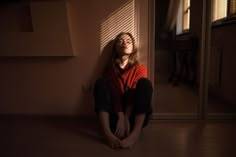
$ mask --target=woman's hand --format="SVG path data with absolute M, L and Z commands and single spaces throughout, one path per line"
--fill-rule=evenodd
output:
M 121 144 L 121 142 L 119 138 L 115 136 L 110 132 L 111 133 L 105 133 L 105 137 L 107 141 L 109 146 L 114 149 L 117 149 L 121 147 L 120 142 Z
M 125 134 L 125 128 L 124 113 L 123 112 L 119 112 L 118 115 L 118 119 L 116 127 L 116 130 L 114 135 L 119 138 L 122 139 L 120 138 L 124 138 Z
M 131 115 L 133 109 L 133 105 L 131 104 L 130 104 L 126 106 L 126 112 L 124 116 L 125 130 L 125 136 L 128 137 L 130 133 L 130 123 L 129 119 Z

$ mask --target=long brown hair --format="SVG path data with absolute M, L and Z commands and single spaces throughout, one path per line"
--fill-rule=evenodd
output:
M 116 45 L 119 40 L 121 36 L 126 35 L 127 35 L 131 38 L 133 47 L 133 48 L 132 52 L 133 51 L 129 56 L 128 64 L 132 66 L 133 65 L 139 64 L 138 63 L 138 54 L 139 56 L 138 52 L 135 42 L 135 40 L 132 34 L 128 32 L 122 32 L 120 33 L 115 37 L 113 47 L 113 55 L 112 59 L 114 60 L 112 60 L 114 64 L 119 63 L 120 63 L 120 60 L 118 54 L 116 50 Z

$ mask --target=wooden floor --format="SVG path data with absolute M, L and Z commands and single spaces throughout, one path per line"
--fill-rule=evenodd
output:
M 90 157 L 94 156 L 111 157 L 171 157 L 236 157 L 236 126 L 234 121 L 168 121 L 152 120 L 144 130 L 138 142 L 132 149 L 124 150 L 113 150 L 103 143 L 103 139 L 99 131 L 99 125 L 97 124 L 95 119 L 82 119 L 67 117 L 33 117 L 11 116 L 0 116 L 0 157 Z

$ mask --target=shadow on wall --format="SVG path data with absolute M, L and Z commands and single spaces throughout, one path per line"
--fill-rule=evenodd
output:
M 89 76 L 85 78 L 85 82 L 80 88 L 80 94 L 78 98 L 78 102 L 77 113 L 84 115 L 94 115 L 94 104 L 93 89 L 95 81 L 99 78 L 105 69 L 111 62 L 113 41 L 116 36 L 121 32 L 130 32 L 136 39 L 136 33 L 135 10 L 135 0 L 120 0 L 120 2 L 116 4 L 112 2 L 110 5 L 114 7 L 114 11 L 106 12 L 105 11 L 102 6 L 101 10 L 98 10 L 99 13 L 95 16 L 101 17 L 99 18 L 94 18 L 95 14 L 91 16 L 90 21 L 95 22 L 91 24 L 92 28 L 96 27 L 98 29 L 94 30 L 94 33 L 99 33 L 100 41 L 95 41 L 96 43 L 100 42 L 99 51 L 98 48 L 92 56 L 87 56 L 86 60 L 92 59 L 96 59 L 94 63 L 84 62 L 90 67 L 92 67 L 90 71 L 89 67 L 87 72 Z M 107 13 L 106 16 L 99 16 L 101 12 Z M 89 48 L 96 46 L 91 43 Z M 90 33 L 92 30 L 86 27 Z M 83 71 L 85 71 L 86 65 Z M 86 51 L 89 49 L 85 49 Z
M 81 98 L 79 102 L 78 109 L 77 108 L 78 113 L 83 113 L 83 115 L 93 115 L 94 113 L 94 100 L 93 91 L 94 85 L 97 79 L 101 77 L 104 72 L 106 68 L 110 66 L 112 62 L 112 50 L 114 42 L 114 40 L 110 40 L 107 44 L 103 49 L 98 58 L 97 62 L 94 67 L 95 67 L 94 69 L 91 77 L 87 83 L 81 87 L 81 92 L 82 90 L 80 97 Z

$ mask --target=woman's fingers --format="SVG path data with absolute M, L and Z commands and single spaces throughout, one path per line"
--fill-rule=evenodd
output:
M 124 130 L 120 128 L 117 128 L 116 133 L 115 131 L 115 136 L 119 138 L 121 138 L 124 134 Z
M 121 147 L 120 142 L 120 140 L 116 137 L 114 137 L 113 141 L 112 139 L 111 147 L 114 149 L 120 148 Z
M 118 119 L 116 126 L 116 129 L 114 135 L 120 139 L 125 137 L 126 133 L 125 119 L 123 118 L 119 119 Z
M 117 126 L 115 133 L 115 136 L 119 136 L 120 130 Z
M 129 136 L 130 132 L 130 125 L 129 120 L 126 120 L 125 123 L 125 135 L 128 136 Z

